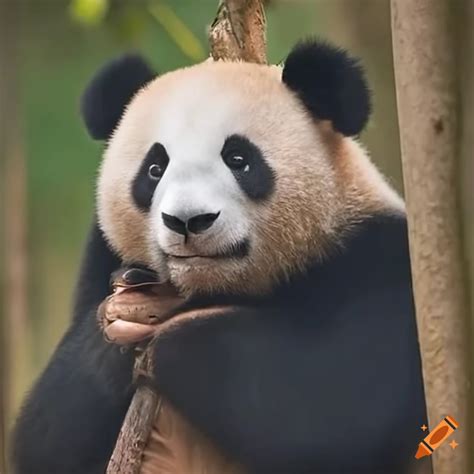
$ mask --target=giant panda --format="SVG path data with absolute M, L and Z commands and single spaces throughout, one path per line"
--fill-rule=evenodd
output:
M 108 293 L 111 273 L 126 265 L 142 265 L 176 286 L 186 299 L 187 307 L 203 308 L 224 302 L 230 309 L 214 317 L 192 318 L 156 336 L 153 365 L 156 386 L 177 411 L 250 474 L 411 473 L 421 425 L 427 423 L 411 281 L 404 202 L 378 171 L 357 139 L 371 112 L 371 96 L 361 63 L 342 49 L 311 39 L 295 45 L 282 67 L 210 60 L 157 77 L 141 58 L 131 54 L 110 62 L 96 75 L 83 94 L 82 113 L 92 138 L 107 141 L 98 180 L 96 216 L 86 247 L 71 325 L 22 408 L 13 437 L 13 463 L 18 474 L 103 473 L 134 390 L 132 379 L 133 352 L 105 341 L 96 320 L 97 309 Z

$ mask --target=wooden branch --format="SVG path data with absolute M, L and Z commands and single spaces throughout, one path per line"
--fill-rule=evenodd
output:
M 458 172 L 459 106 L 459 89 L 456 59 L 456 31 L 450 2 L 435 0 L 391 0 L 395 71 L 405 186 L 417 321 L 423 366 L 423 372 L 430 427 L 434 426 L 446 415 L 451 415 L 461 424 L 454 438 L 460 444 L 457 449 L 439 449 L 432 455 L 436 473 L 468 473 L 469 446 L 467 433 L 469 424 L 468 407 L 469 378 L 467 358 L 468 315 L 461 231 L 461 216 L 458 193 L 460 181 Z
M 145 385 L 138 387 L 134 395 L 121 429 L 116 445 L 107 469 L 107 473 L 122 474 L 137 474 L 140 472 L 142 456 L 155 420 L 159 413 L 159 396 L 152 389 Z
M 266 64 L 266 23 L 264 9 L 261 0 L 221 0 L 216 17 L 209 31 L 209 39 L 211 51 L 211 55 L 215 60 L 242 61 Z
M 115 447 L 107 467 L 106 474 L 139 474 L 141 469 L 142 457 L 155 421 L 159 413 L 161 404 L 159 394 L 154 390 L 145 384 L 141 384 L 139 378 L 151 379 L 153 370 L 152 362 L 153 348 L 153 340 L 143 350 L 137 353 L 134 366 L 134 380 L 138 383 L 138 387 L 133 397 L 120 431 Z M 148 282 L 143 280 L 139 283 L 130 283 L 125 277 L 126 272 L 115 276 L 113 295 L 109 298 L 113 299 L 121 296 L 125 293 L 135 295 L 144 289 L 153 289 L 150 298 L 161 298 L 156 300 L 158 303 L 166 298 L 170 301 L 170 289 L 157 283 L 152 276 Z M 104 305 L 100 305 L 98 312 L 101 319 L 105 310 Z M 164 308 L 159 309 L 159 303 L 152 311 L 159 315 Z M 176 292 L 176 304 L 182 301 Z M 134 300 L 129 299 L 129 303 Z
M 209 31 L 209 38 L 212 57 L 216 60 L 222 59 L 235 61 L 239 60 L 257 63 L 266 63 L 266 40 L 265 32 L 266 24 L 263 7 L 260 0 L 222 0 L 219 6 L 217 15 Z M 139 474 L 144 451 L 154 423 L 159 412 L 160 398 L 156 392 L 147 387 L 143 386 L 138 388 L 133 398 L 120 432 L 115 448 L 107 468 L 107 474 Z M 137 360 L 136 372 L 151 373 L 151 360 L 152 346 L 150 345 L 141 358 Z

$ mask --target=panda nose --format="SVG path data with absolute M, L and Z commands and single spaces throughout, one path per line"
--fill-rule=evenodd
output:
M 203 232 L 210 228 L 220 215 L 220 211 L 216 213 L 209 213 L 199 214 L 186 219 L 179 218 L 176 216 L 170 215 L 162 212 L 162 218 L 166 227 L 175 232 L 182 235 L 186 235 L 190 232 L 196 234 L 202 233 Z

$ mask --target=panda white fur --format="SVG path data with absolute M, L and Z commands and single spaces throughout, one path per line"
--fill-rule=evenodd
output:
M 82 110 L 92 137 L 108 141 L 98 181 L 97 220 L 91 232 L 78 285 L 75 312 L 71 326 L 25 404 L 15 429 L 13 457 L 17 473 L 103 473 L 133 391 L 131 380 L 133 355 L 104 342 L 95 318 L 97 307 L 109 292 L 110 274 L 123 264 L 142 264 L 175 284 L 187 298 L 187 307 L 203 307 L 222 301 L 234 305 L 227 315 L 180 324 L 157 341 L 155 363 L 158 388 L 189 420 L 250 473 L 405 473 L 410 469 L 421 426 L 426 420 L 411 284 L 404 203 L 370 161 L 364 149 L 352 137 L 362 130 L 370 114 L 370 96 L 360 64 L 341 49 L 309 40 L 294 47 L 283 67 L 210 61 L 157 77 L 137 55 L 120 58 L 103 68 L 85 91 Z

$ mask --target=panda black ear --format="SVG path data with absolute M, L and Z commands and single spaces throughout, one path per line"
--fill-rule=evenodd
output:
M 119 121 L 125 108 L 137 91 L 153 79 L 156 75 L 144 60 L 139 55 L 129 54 L 111 61 L 101 68 L 86 87 L 81 100 L 81 112 L 86 126 L 91 136 L 95 139 L 103 140 L 109 138 Z
M 326 43 L 311 40 L 297 44 L 290 53 L 285 62 L 282 78 L 283 82 L 298 95 L 301 100 L 314 117 L 331 121 L 334 129 L 347 136 L 355 135 L 361 132 L 368 120 L 371 111 L 370 92 L 365 77 L 364 72 L 357 59 L 350 56 L 345 50 L 337 48 Z

